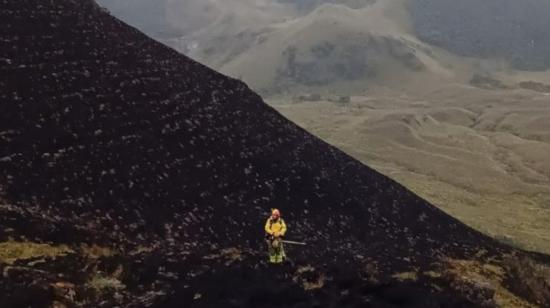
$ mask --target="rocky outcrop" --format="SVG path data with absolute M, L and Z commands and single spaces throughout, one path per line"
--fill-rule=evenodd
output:
M 550 85 L 534 81 L 526 81 L 518 83 L 520 88 L 521 88 L 539 92 L 544 93 L 550 93 Z
M 154 41 L 101 10 L 92 1 L 62 0 L 2 0 L 0 38 L 0 242 L 17 244 L 2 247 L 42 247 L 0 261 L 0 306 L 165 307 L 257 307 L 275 305 L 280 307 L 393 306 L 439 307 L 442 303 L 470 306 L 477 304 L 449 285 L 436 286 L 428 275 L 414 281 L 396 279 L 396 273 L 427 269 L 444 257 L 460 259 L 492 259 L 512 251 L 460 223 L 399 185 L 297 127 L 262 102 L 245 84 L 215 72 Z M 289 226 L 289 238 L 308 241 L 307 249 L 287 248 L 293 262 L 277 269 L 265 266 L 262 226 L 271 207 L 280 207 Z
M 489 75 L 474 74 L 470 81 L 469 80 L 470 85 L 484 89 L 494 90 L 497 89 L 508 89 L 509 87 L 507 86 L 501 81 Z

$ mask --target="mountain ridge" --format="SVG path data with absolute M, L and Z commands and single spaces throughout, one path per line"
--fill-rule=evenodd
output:
M 222 5 L 213 0 L 199 4 L 174 2 L 164 6 L 167 16 L 163 20 L 180 29 L 180 34 L 171 37 L 157 36 L 159 40 L 222 72 L 245 81 L 264 95 L 280 95 L 313 92 L 321 92 L 325 89 L 350 94 L 362 95 L 365 91 L 385 87 L 412 92 L 420 87 L 413 74 L 440 86 L 456 83 L 467 84 L 477 74 L 493 76 L 505 80 L 512 74 L 527 74 L 546 71 L 550 68 L 545 57 L 549 45 L 545 35 L 539 30 L 547 28 L 543 16 L 550 8 L 543 0 L 530 0 L 525 7 L 517 8 L 513 1 L 506 1 L 502 6 L 493 1 L 482 4 L 477 10 L 474 1 L 459 3 L 451 1 L 441 2 L 424 0 L 392 1 L 383 0 L 373 1 L 302 1 L 298 2 L 280 1 L 263 1 L 256 3 L 234 1 L 234 8 L 230 7 L 217 15 L 211 12 Z M 345 51 L 334 54 L 341 60 L 357 61 L 354 50 L 362 50 L 362 56 L 374 55 L 368 61 L 377 68 L 364 70 L 351 80 L 346 74 L 334 76 L 331 72 L 339 69 L 323 70 L 309 74 L 307 78 L 293 79 L 279 73 L 287 70 L 282 52 L 275 47 L 267 59 L 262 57 L 266 52 L 262 44 L 270 40 L 280 40 L 281 31 L 291 33 L 295 31 L 293 25 L 299 26 L 311 18 L 315 11 L 324 6 L 334 6 L 361 14 L 363 22 L 362 30 L 369 32 L 373 26 L 368 20 L 384 20 L 403 25 L 391 32 L 388 39 L 396 40 L 395 46 L 389 49 L 370 37 L 379 35 L 359 36 L 353 31 L 340 30 L 338 38 L 347 38 L 338 44 Z M 401 57 L 387 59 L 377 54 L 378 49 L 383 56 L 395 49 L 429 68 L 425 72 L 412 71 L 406 66 L 392 66 L 401 61 Z M 308 30 L 308 37 L 319 36 L 318 42 L 335 40 L 330 34 L 335 28 L 334 23 L 326 23 Z M 280 42 L 280 46 L 302 45 L 304 49 L 298 49 L 298 56 L 311 57 L 309 50 L 317 48 L 316 42 L 310 40 L 311 46 L 305 46 L 304 42 L 292 39 L 290 34 L 287 40 Z M 187 26 L 188 10 L 213 21 L 197 29 Z M 348 24 L 352 21 L 341 14 L 334 14 L 335 23 Z M 134 9 L 127 7 L 124 11 L 128 21 L 134 20 L 131 13 Z M 301 63 L 295 63 L 298 71 L 304 69 Z M 323 61 L 318 61 L 311 66 L 323 66 Z M 390 7 L 385 10 L 372 9 L 383 6 Z M 118 7 L 103 0 L 104 5 Z M 318 87 L 319 80 L 326 83 Z M 335 62 L 336 66 L 346 66 Z M 292 84 L 300 85 L 293 89 Z M 537 80 L 544 83 L 544 79 Z

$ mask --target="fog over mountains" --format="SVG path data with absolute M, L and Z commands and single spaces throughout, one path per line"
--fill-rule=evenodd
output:
M 464 57 L 487 60 L 481 71 L 479 63 L 472 65 L 471 71 L 492 72 L 496 68 L 505 68 L 538 71 L 550 68 L 550 36 L 545 29 L 550 28 L 550 2 L 542 0 L 531 0 L 519 2 L 511 0 L 465 1 L 400 0 L 396 1 L 378 0 L 310 0 L 306 1 L 272 0 L 255 1 L 241 0 L 218 1 L 178 0 L 167 1 L 137 0 L 99 0 L 112 13 L 159 40 L 196 59 L 227 74 L 243 79 L 264 94 L 278 93 L 297 84 L 309 89 L 314 85 L 329 86 L 336 89 L 357 92 L 361 89 L 352 83 L 378 82 L 385 85 L 389 82 L 384 76 L 407 75 L 411 68 L 416 71 L 424 70 L 435 79 L 444 79 L 463 82 L 464 78 L 455 66 L 466 67 Z M 392 62 L 407 62 L 404 67 L 394 68 L 386 62 L 388 53 Z M 389 31 L 386 27 L 387 22 L 402 25 Z M 439 47 L 452 55 L 442 53 Z
M 458 1 L 446 0 L 412 0 L 410 7 L 417 35 L 422 40 L 447 49 L 460 55 L 491 58 L 498 57 L 508 60 L 515 68 L 529 70 L 544 70 L 550 68 L 550 17 L 550 1 L 540 0 L 528 0 L 524 1 L 504 0 L 479 1 L 471 0 Z

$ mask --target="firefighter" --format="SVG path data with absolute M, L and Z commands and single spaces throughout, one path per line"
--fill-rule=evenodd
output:
M 282 218 L 278 209 L 272 209 L 271 215 L 268 219 L 265 225 L 266 240 L 268 247 L 269 259 L 269 263 L 277 264 L 281 263 L 285 260 L 286 256 L 284 250 L 282 240 L 287 230 L 286 224 Z

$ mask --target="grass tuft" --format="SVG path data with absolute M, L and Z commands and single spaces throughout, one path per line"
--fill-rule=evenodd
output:
M 23 242 L 9 241 L 0 243 L 0 263 L 11 264 L 19 260 L 23 260 L 40 257 L 52 257 L 52 258 L 66 255 L 75 252 L 65 245 L 60 245 L 54 246 L 54 245 L 29 242 Z

